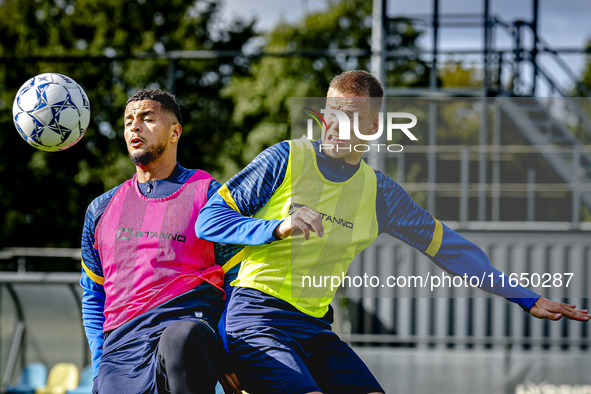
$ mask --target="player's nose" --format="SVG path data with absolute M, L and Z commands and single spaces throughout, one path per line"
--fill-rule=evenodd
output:
M 136 132 L 140 132 L 141 130 L 141 123 L 138 119 L 134 119 L 132 122 L 131 127 L 130 126 L 131 131 Z

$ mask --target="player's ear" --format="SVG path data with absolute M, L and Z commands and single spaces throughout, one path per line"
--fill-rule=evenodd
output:
M 182 128 L 180 124 L 178 123 L 171 125 L 171 142 L 178 142 L 179 139 L 182 133 Z
M 376 134 L 379 130 L 380 124 L 379 115 L 377 115 L 373 118 L 372 122 L 372 126 L 370 130 L 369 135 L 371 135 Z

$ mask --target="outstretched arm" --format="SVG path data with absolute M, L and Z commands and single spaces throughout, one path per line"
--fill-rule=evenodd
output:
M 209 199 L 205 207 L 201 210 L 195 226 L 197 237 L 214 242 L 239 245 L 258 245 L 272 242 L 277 239 L 274 235 L 274 230 L 282 220 L 264 220 L 250 217 L 264 206 L 283 182 L 289 158 L 289 142 L 282 142 L 267 149 L 257 156 L 250 164 L 224 184 L 213 197 Z
M 490 284 L 487 280 L 481 289 L 504 297 L 511 301 L 516 303 L 535 317 L 556 320 L 564 316 L 568 318 L 585 321 L 589 319 L 586 310 L 577 310 L 575 305 L 564 304 L 549 300 L 530 290 L 521 286 L 503 286 L 503 283 L 509 283 L 509 279 L 491 265 L 487 256 L 480 248 L 434 218 L 426 211 L 417 205 L 401 186 L 385 175 L 376 171 L 378 179 L 378 216 L 381 210 L 385 219 L 380 224 L 380 232 L 385 232 L 394 237 L 399 239 L 422 252 L 443 269 L 453 275 L 487 277 L 491 274 L 495 281 Z
M 572 320 L 587 321 L 591 318 L 587 310 L 577 310 L 575 304 L 569 304 L 561 303 L 544 298 L 545 297 L 540 297 L 535 303 L 530 310 L 530 314 L 535 317 L 542 319 L 546 318 L 552 320 L 559 320 L 564 316 Z

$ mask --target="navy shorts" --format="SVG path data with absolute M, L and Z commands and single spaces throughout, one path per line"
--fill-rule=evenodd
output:
M 147 311 L 112 331 L 106 335 L 98 375 L 94 380 L 93 394 L 137 394 L 141 393 L 158 394 L 169 393 L 166 381 L 166 376 L 159 358 L 159 344 L 162 333 L 167 327 L 176 322 L 185 321 L 191 321 L 204 327 L 203 332 L 208 332 L 206 341 L 213 341 L 212 346 L 218 353 L 221 349 L 221 340 L 217 331 L 217 319 L 223 305 L 220 292 L 209 284 L 203 284 L 195 289 L 151 310 Z
M 251 394 L 271 393 L 302 394 L 313 391 L 320 391 L 326 394 L 332 393 L 347 394 L 366 394 L 372 392 L 384 392 L 380 385 L 364 363 L 347 344 L 340 339 L 331 329 L 329 319 L 317 319 L 304 314 L 285 302 L 252 289 L 235 288 L 227 313 L 226 330 L 228 344 L 235 371 L 244 389 Z M 235 324 L 234 317 L 244 324 Z

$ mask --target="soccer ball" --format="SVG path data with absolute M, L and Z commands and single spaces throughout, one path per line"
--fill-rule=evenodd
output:
M 35 76 L 24 83 L 18 91 L 13 104 L 13 118 L 16 128 L 23 139 L 35 148 L 50 152 L 63 150 L 69 148 L 81 139 L 89 124 L 90 118 L 90 110 L 88 97 L 84 91 L 72 78 L 56 73 L 46 73 Z

